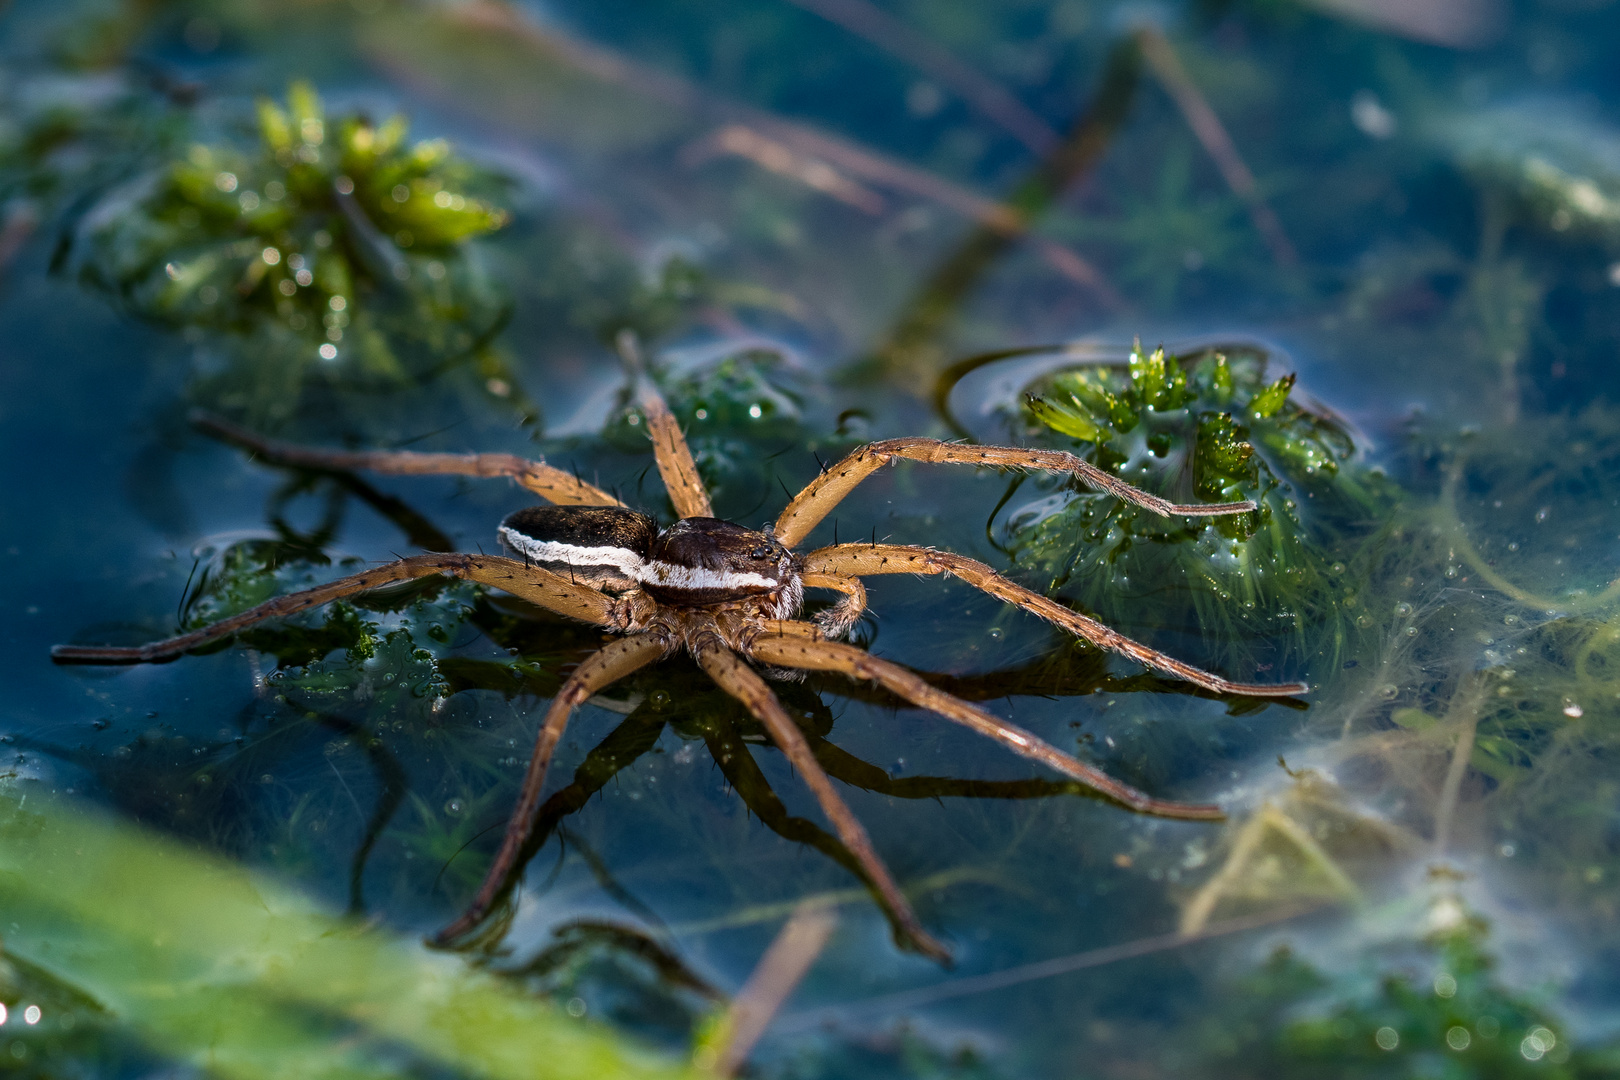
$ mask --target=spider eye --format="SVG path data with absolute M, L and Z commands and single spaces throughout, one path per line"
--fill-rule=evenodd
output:
M 762 560 L 770 558 L 772 554 L 769 548 L 763 547 L 759 547 L 752 552 L 750 557 L 757 560 Z

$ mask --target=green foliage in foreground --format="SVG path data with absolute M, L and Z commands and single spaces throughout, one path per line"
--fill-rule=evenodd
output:
M 15 1019 L 6 1025 L 4 1052 L 9 1063 L 38 1065 L 43 1076 L 67 1061 L 81 1061 L 111 1040 L 133 1039 L 157 1054 L 229 1078 L 360 1078 L 428 1072 L 496 1078 L 661 1077 L 687 1074 L 543 1004 L 499 978 L 468 967 L 461 959 L 332 915 L 291 888 L 143 831 L 46 798 L 17 798 L 14 790 L 0 794 L 0 903 L 8 915 L 0 996 Z
M 1011 510 L 1005 530 L 1007 546 L 1018 563 L 1049 575 L 1049 587 L 1112 621 L 1139 619 L 1147 595 L 1156 609 L 1150 623 L 1188 631 L 1201 627 L 1210 638 L 1228 642 L 1272 636 L 1305 646 L 1307 633 L 1339 650 L 1355 622 L 1354 597 L 1331 541 L 1379 518 L 1392 503 L 1385 483 L 1355 465 L 1356 446 L 1346 426 L 1329 412 L 1294 399 L 1294 375 L 1271 379 L 1264 351 L 1243 346 L 1205 349 L 1180 357 L 1159 350 L 1146 355 L 1138 345 L 1124 366 L 1089 364 L 1049 374 L 1027 388 L 1023 420 L 1037 441 L 1069 450 L 1144 489 L 1180 502 L 1256 501 L 1256 512 L 1204 519 L 1166 518 L 1069 481 L 1035 480 L 1050 493 Z
M 465 192 L 493 181 L 453 155 L 444 140 L 408 143 L 406 120 L 398 114 L 379 126 L 360 114 L 329 119 L 311 86 L 293 84 L 285 108 L 264 99 L 258 105 L 258 146 L 196 143 L 142 189 L 111 200 L 90 216 L 82 274 L 88 281 L 121 297 L 136 313 L 176 325 L 221 330 L 253 338 L 259 361 L 299 370 L 322 366 L 342 375 L 396 383 L 470 352 L 499 326 L 506 307 L 499 290 L 463 242 L 503 226 L 506 213 Z

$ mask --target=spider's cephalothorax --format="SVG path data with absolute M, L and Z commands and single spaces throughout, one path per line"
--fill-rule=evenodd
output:
M 619 595 L 640 587 L 660 603 L 673 608 L 719 610 L 739 608 L 776 620 L 796 617 L 802 602 L 803 584 L 796 556 L 768 534 L 716 518 L 685 518 L 660 531 L 651 517 L 618 507 L 538 506 L 517 511 L 503 520 L 497 533 L 506 549 L 555 573 Z
M 640 403 L 662 478 L 680 520 L 666 528 L 561 469 L 503 454 L 359 453 L 315 450 L 267 440 L 214 418 L 200 417 L 199 424 L 279 464 L 328 471 L 368 469 L 389 473 L 508 476 L 556 505 L 520 509 L 500 523 L 499 539 L 516 558 L 455 553 L 414 555 L 272 601 L 188 634 L 138 647 L 57 646 L 52 657 L 62 663 L 133 663 L 169 660 L 262 620 L 291 615 L 355 593 L 410 579 L 450 573 L 622 635 L 577 665 L 551 702 L 502 843 L 481 888 L 463 916 L 439 935 L 440 942 L 458 941 L 482 924 L 515 881 L 552 756 L 574 708 L 619 679 L 674 652 L 687 651 L 711 678 L 752 712 L 813 791 L 855 868 L 881 904 L 902 944 L 944 959 L 949 954 L 922 926 L 795 723 L 761 677 L 761 673 L 835 671 L 876 683 L 900 698 L 961 724 L 1138 812 L 1185 819 L 1218 819 L 1218 807 L 1157 800 L 971 703 L 939 690 L 910 671 L 838 640 L 866 608 L 865 575 L 946 574 L 1105 648 L 1218 694 L 1282 696 L 1304 692 L 1304 684 L 1243 684 L 1194 668 L 1009 580 L 981 562 L 931 548 L 877 543 L 836 544 L 796 555 L 793 550 L 867 475 L 895 460 L 1057 471 L 1160 514 L 1197 517 L 1252 511 L 1254 502 L 1182 506 L 1141 491 L 1079 458 L 1059 451 L 952 444 L 919 437 L 867 444 L 823 472 L 791 501 L 768 532 L 716 519 L 683 436 L 660 396 L 644 386 Z M 843 597 L 811 622 L 796 620 L 805 588 L 833 590 Z

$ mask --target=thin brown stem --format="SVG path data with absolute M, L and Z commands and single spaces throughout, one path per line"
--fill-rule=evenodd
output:
M 1298 256 L 1280 221 L 1262 196 L 1254 177 L 1246 165 L 1222 122 L 1185 69 L 1169 41 L 1156 27 L 1144 27 L 1137 31 L 1137 39 L 1146 64 L 1170 96 L 1231 189 L 1247 206 L 1253 223 L 1278 264 L 1285 267 L 1297 264 Z
M 734 1077 L 769 1024 L 823 950 L 838 920 L 835 907 L 806 900 L 800 904 L 766 950 L 720 1024 L 721 1038 L 694 1055 L 696 1065 L 712 1061 L 713 1072 L 720 1077 Z
M 1006 130 L 1033 152 L 1043 156 L 1054 151 L 1063 140 L 1060 134 L 1004 87 L 961 60 L 932 39 L 865 0 L 790 0 L 878 46 L 928 75 L 964 99 L 974 109 Z

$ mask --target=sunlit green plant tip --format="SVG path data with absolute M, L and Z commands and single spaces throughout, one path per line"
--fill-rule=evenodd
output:
M 467 265 L 461 242 L 502 227 L 508 213 L 466 192 L 469 185 L 492 183 L 453 155 L 444 140 L 407 143 L 407 122 L 398 114 L 378 127 L 362 114 L 329 120 L 313 87 L 299 81 L 290 88 L 285 107 L 265 98 L 257 104 L 258 147 L 246 151 L 227 144 L 194 143 L 183 158 L 169 166 L 150 195 L 136 195 L 134 212 L 116 215 L 93 232 L 98 249 L 85 274 L 124 296 L 138 312 L 169 321 L 249 332 L 261 329 L 307 342 L 302 351 L 329 361 L 359 351 L 366 367 L 378 373 L 399 373 L 392 338 L 454 341 L 457 336 L 378 325 L 381 305 L 403 306 L 417 323 L 465 327 L 468 341 L 495 323 L 500 304 L 481 272 Z

